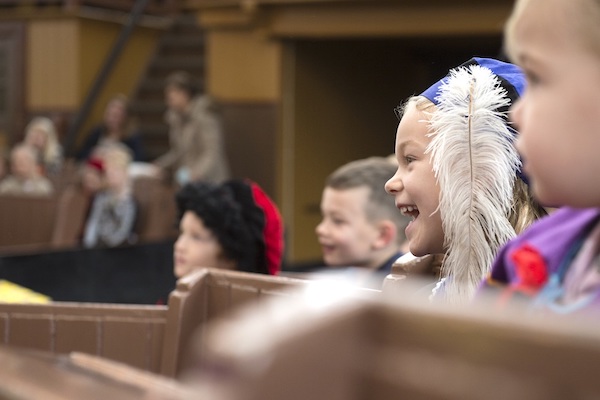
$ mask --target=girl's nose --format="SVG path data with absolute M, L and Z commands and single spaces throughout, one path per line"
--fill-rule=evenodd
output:
M 401 179 L 397 172 L 393 177 L 388 180 L 385 185 L 385 189 L 388 194 L 394 195 L 401 191 L 403 188 L 402 180 Z

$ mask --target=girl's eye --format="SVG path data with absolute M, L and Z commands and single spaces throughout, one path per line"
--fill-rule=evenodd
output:
M 415 157 L 409 155 L 404 157 L 404 161 L 407 165 L 416 160 Z

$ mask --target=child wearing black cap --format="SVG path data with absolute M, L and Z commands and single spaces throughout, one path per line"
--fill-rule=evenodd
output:
M 386 184 L 386 190 L 395 197 L 396 206 L 404 214 L 413 218 L 406 230 L 410 252 L 415 256 L 443 255 L 441 279 L 433 290 L 433 298 L 460 304 L 471 299 L 480 283 L 486 277 L 498 248 L 545 211 L 530 198 L 526 185 L 520 177 L 520 158 L 512 143 L 516 133 L 507 121 L 507 109 L 523 91 L 524 77 L 519 67 L 490 58 L 475 58 L 450 71 L 448 76 L 437 82 L 419 96 L 411 98 L 399 112 L 400 121 L 396 138 L 396 156 L 399 164 L 397 172 Z
M 230 180 L 220 184 L 196 181 L 187 184 L 175 195 L 180 219 L 180 232 L 174 246 L 174 273 L 178 278 L 189 274 L 192 270 L 204 267 L 236 270 L 275 275 L 280 271 L 283 252 L 283 224 L 277 207 L 257 184 L 249 180 Z

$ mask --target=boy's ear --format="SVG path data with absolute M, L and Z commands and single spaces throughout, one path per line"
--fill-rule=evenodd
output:
M 397 229 L 396 224 L 389 220 L 383 220 L 378 223 L 379 234 L 373 245 L 375 249 L 381 249 L 386 247 L 392 244 L 396 241 L 397 233 Z

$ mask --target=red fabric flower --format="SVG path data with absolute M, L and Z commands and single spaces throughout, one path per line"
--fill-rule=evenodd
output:
M 516 286 L 527 291 L 537 291 L 547 282 L 548 276 L 547 265 L 540 253 L 533 247 L 526 244 L 511 254 L 511 258 L 516 268 L 517 279 Z

